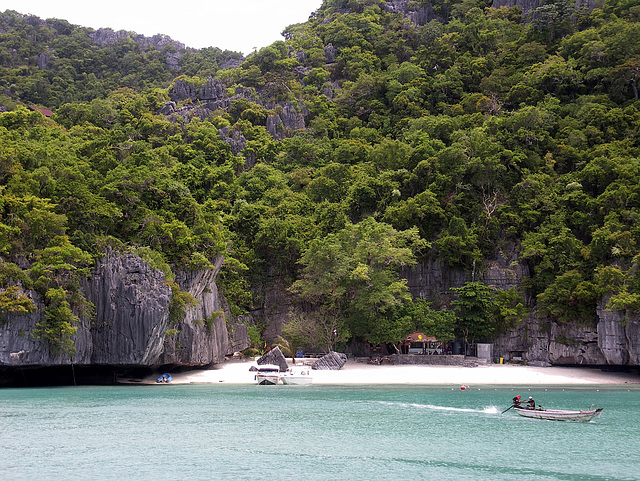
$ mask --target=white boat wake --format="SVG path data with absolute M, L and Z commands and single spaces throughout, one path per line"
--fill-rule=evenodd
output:
M 495 406 L 489 406 L 481 409 L 461 408 L 446 406 L 441 406 L 425 404 L 411 403 L 403 403 L 384 401 L 378 401 L 373 403 L 393 406 L 411 408 L 424 409 L 438 411 L 461 412 L 470 413 L 493 414 L 500 414 L 500 410 Z

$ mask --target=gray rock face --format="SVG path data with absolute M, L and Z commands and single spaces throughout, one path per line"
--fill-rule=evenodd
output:
M 179 62 L 181 55 L 187 49 L 183 43 L 176 41 L 165 35 L 158 34 L 150 37 L 123 30 L 115 31 L 109 28 L 101 28 L 88 35 L 93 42 L 101 46 L 117 42 L 123 39 L 132 39 L 143 47 L 148 46 L 152 46 L 158 50 L 162 50 L 166 47 L 170 46 L 174 47 L 174 52 L 167 51 L 165 61 L 168 68 L 174 70 L 180 70 Z
M 126 39 L 130 38 L 134 40 L 138 43 L 144 46 L 151 45 L 158 49 L 162 49 L 168 46 L 173 46 L 178 50 L 185 50 L 186 46 L 182 43 L 174 40 L 167 35 L 157 34 L 151 37 L 149 37 L 124 30 L 115 31 L 110 28 L 101 28 L 90 34 L 89 35 L 93 42 L 101 46 L 111 43 L 115 43 L 122 39 Z
M 222 140 L 230 146 L 233 154 L 236 155 L 244 150 L 247 140 L 242 134 L 239 130 L 233 129 L 229 127 L 224 127 L 218 131 L 221 140 Z
M 37 59 L 38 68 L 41 70 L 46 70 L 51 59 L 51 58 L 50 54 L 46 53 L 42 53 L 38 55 L 37 54 L 36 61 Z
M 508 7 L 517 6 L 521 8 L 523 15 L 526 15 L 537 8 L 548 3 L 543 0 L 493 0 L 492 8 Z M 576 5 L 580 8 L 585 8 L 592 11 L 596 6 L 596 0 L 576 0 Z
M 90 34 L 89 35 L 93 42 L 101 46 L 106 45 L 110 43 L 114 43 L 124 38 L 131 38 L 131 34 L 125 30 L 114 31 L 113 29 L 107 28 L 101 28 Z
M 324 51 L 324 52 L 326 63 L 334 63 L 338 54 L 338 50 L 334 47 L 332 43 L 330 43 L 325 46 Z
M 418 2 L 407 0 L 387 0 L 383 6 L 384 10 L 391 13 L 399 13 L 403 14 L 409 18 L 412 24 L 419 26 L 424 25 L 434 19 L 441 20 L 433 13 L 432 3 L 424 4 L 418 4 Z
M 47 344 L 31 335 L 42 318 L 44 308 L 36 292 L 26 292 L 40 309 L 28 315 L 8 315 L 5 323 L 0 326 L 0 366 L 44 366 L 74 364 L 78 365 L 153 366 L 161 364 L 175 364 L 191 366 L 203 366 L 223 361 L 224 356 L 250 346 L 246 326 L 233 323 L 233 342 L 229 340 L 226 321 L 231 315 L 214 282 L 223 260 L 219 256 L 213 270 L 178 271 L 177 282 L 182 289 L 190 293 L 198 302 L 195 308 L 186 313 L 185 318 L 174 326 L 170 325 L 169 310 L 172 293 L 161 272 L 150 268 L 147 263 L 135 255 L 110 253 L 98 261 L 90 279 L 86 280 L 83 287 L 87 300 L 95 304 L 95 319 L 81 319 L 75 339 L 76 352 L 72 355 L 56 354 L 51 352 Z
M 526 361 L 539 361 L 556 365 L 567 364 L 602 365 L 639 365 L 640 345 L 640 323 L 637 316 L 627 315 L 618 311 L 609 311 L 605 308 L 608 298 L 604 298 L 599 302 L 597 312 L 599 320 L 596 327 L 565 323 L 561 324 L 537 316 L 535 310 L 519 328 L 500 337 L 495 343 L 494 350 L 498 356 L 509 359 L 514 356 L 522 357 Z
M 347 360 L 347 356 L 343 353 L 339 353 L 331 351 L 313 363 L 312 369 L 319 370 L 338 370 L 343 367 Z
M 305 129 L 305 116 L 309 111 L 302 107 L 299 112 L 290 102 L 286 102 L 282 107 L 282 113 L 267 117 L 266 127 L 270 134 L 275 138 L 279 140 L 291 135 L 293 131 Z
M 407 284 L 412 295 L 419 298 L 432 299 L 438 299 L 444 297 L 450 297 L 451 294 L 449 290 L 452 287 L 462 287 L 466 281 L 471 280 L 471 274 L 467 271 L 453 269 L 443 262 L 429 259 L 425 262 L 419 264 L 410 269 L 407 269 L 401 272 L 401 276 L 407 279 Z
M 278 346 L 276 347 L 267 352 L 256 361 L 258 365 L 270 364 L 279 366 L 281 372 L 288 370 L 288 365 L 286 360 L 282 352 Z
M 47 343 L 43 342 L 35 336 L 37 323 L 44 320 L 43 311 L 44 307 L 38 294 L 33 291 L 23 292 L 33 300 L 38 310 L 25 315 L 5 314 L 5 323 L 0 323 L 0 366 L 32 366 L 78 364 L 85 364 L 90 362 L 92 347 L 90 328 L 90 323 L 84 319 L 79 326 L 75 338 L 76 346 L 76 353 L 72 356 L 64 354 L 57 354 L 51 351 Z
M 176 102 L 180 102 L 188 99 L 194 101 L 198 101 L 207 106 L 212 112 L 218 108 L 227 108 L 229 105 L 229 98 L 226 93 L 226 89 L 220 80 L 210 78 L 203 84 L 198 86 L 181 79 L 177 80 L 169 93 L 172 100 Z
M 176 272 L 176 281 L 180 288 L 193 296 L 197 302 L 197 306 L 187 311 L 184 320 L 174 327 L 179 333 L 166 337 L 161 363 L 199 366 L 222 362 L 225 355 L 233 353 L 230 346 L 226 324 L 227 314 L 215 283 L 215 279 L 222 265 L 223 257 L 218 255 L 214 270 L 199 270 L 195 271 L 185 270 Z M 249 346 L 240 344 L 242 349 Z
M 287 289 L 288 285 L 276 279 L 271 279 L 271 282 L 262 286 L 258 289 L 254 289 L 255 297 L 263 300 L 261 306 L 251 313 L 251 318 L 255 323 L 255 320 L 262 320 L 266 321 L 266 328 L 264 334 L 266 340 L 272 342 L 282 331 L 283 325 L 289 320 L 291 312 L 293 308 L 290 294 Z
M 95 322 L 92 331 L 93 354 L 90 362 L 95 364 L 118 365 L 156 365 L 163 350 L 164 337 L 168 328 L 168 318 L 171 290 L 164 282 L 164 275 L 159 271 L 150 269 L 147 263 L 136 256 L 111 254 L 99 261 L 97 268 L 85 287 L 88 300 L 96 306 Z
M 606 306 L 610 298 L 609 294 L 600 300 L 597 307 L 597 312 L 599 320 L 597 328 L 597 341 L 607 364 L 619 365 L 623 364 L 640 365 L 640 319 L 638 315 L 630 314 L 620 311 L 611 311 L 607 310 Z

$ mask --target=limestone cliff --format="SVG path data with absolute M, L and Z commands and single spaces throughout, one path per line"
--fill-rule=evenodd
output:
M 537 314 L 534 299 L 527 296 L 525 288 L 525 299 L 532 309 L 527 319 L 517 328 L 505 334 L 495 341 L 494 352 L 496 357 L 557 365 L 640 365 L 640 316 L 605 309 L 609 297 L 604 297 L 599 301 L 597 309 L 598 322 L 596 326 L 585 326 L 568 323 L 557 323 Z M 513 246 L 506 251 L 487 261 L 476 272 L 472 271 L 455 269 L 440 261 L 428 260 L 402 272 L 402 276 L 407 279 L 410 290 L 414 296 L 430 300 L 436 306 L 449 304 L 451 297 L 450 287 L 461 287 L 467 281 L 478 280 L 497 289 L 523 288 L 529 276 L 528 266 L 517 257 L 517 248 Z M 263 301 L 250 317 L 253 321 L 260 320 L 266 324 L 265 337 L 272 342 L 280 332 L 294 306 L 284 284 L 273 280 L 271 284 L 255 291 L 255 297 Z
M 232 101 L 241 98 L 263 106 L 271 112 L 266 121 L 265 126 L 268 132 L 276 139 L 280 140 L 290 135 L 295 131 L 304 129 L 306 125 L 305 117 L 309 115 L 308 109 L 301 101 L 296 105 L 290 102 L 285 102 L 281 105 L 265 102 L 260 92 L 250 88 L 237 86 L 230 97 L 224 85 L 219 79 L 209 78 L 204 84 L 197 86 L 183 79 L 177 79 L 170 91 L 170 101 L 166 102 L 159 112 L 171 119 L 180 118 L 187 123 L 193 116 L 204 120 L 217 110 L 224 110 L 228 109 Z M 246 143 L 246 139 L 230 135 L 228 129 L 220 131 L 221 139 L 230 144 L 234 154 L 240 153 Z
M 169 318 L 169 309 L 172 293 L 161 272 L 150 268 L 146 262 L 132 254 L 109 253 L 98 261 L 92 274 L 83 287 L 86 298 L 95 305 L 95 316 L 81 319 L 75 339 L 75 351 L 73 355 L 52 353 L 46 342 L 33 337 L 36 324 L 43 319 L 42 304 L 37 293 L 27 292 L 40 309 L 29 315 L 6 315 L 6 322 L 0 326 L 0 367 L 13 367 L 65 365 L 105 366 L 150 367 L 165 364 L 203 366 L 223 361 L 225 355 L 248 347 L 248 338 L 245 326 L 229 322 L 230 314 L 216 286 L 215 280 L 223 259 L 218 257 L 214 270 L 178 271 L 176 280 L 181 289 L 189 293 L 198 301 L 196 307 L 187 312 L 183 320 L 172 324 Z M 230 340 L 227 325 L 231 326 L 233 333 Z
M 509 7 L 516 6 L 520 7 L 524 16 L 525 16 L 537 8 L 550 2 L 543 0 L 493 0 L 492 8 Z M 595 8 L 601 8 L 604 3 L 602 0 L 576 0 L 576 6 L 579 8 L 585 8 L 592 11 Z

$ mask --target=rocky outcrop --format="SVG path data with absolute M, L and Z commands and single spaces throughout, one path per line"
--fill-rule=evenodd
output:
M 116 43 L 124 39 L 132 39 L 143 47 L 152 46 L 156 49 L 161 51 L 169 47 L 173 47 L 166 50 L 165 55 L 165 60 L 167 67 L 173 70 L 180 70 L 179 61 L 182 54 L 186 49 L 186 46 L 182 43 L 174 40 L 168 36 L 160 34 L 150 37 L 123 30 L 115 31 L 109 28 L 101 28 L 89 34 L 89 36 L 93 42 L 101 46 L 112 43 Z
M 85 286 L 86 298 L 96 306 L 95 319 L 91 330 L 93 350 L 91 357 L 85 363 L 116 365 L 151 365 L 156 364 L 163 350 L 164 337 L 168 328 L 171 290 L 164 282 L 164 276 L 160 271 L 151 269 L 146 262 L 134 255 L 121 255 L 112 253 L 99 261 L 97 267 Z
M 176 275 L 176 282 L 182 290 L 193 296 L 197 303 L 194 307 L 186 311 L 184 319 L 173 327 L 170 335 L 166 336 L 161 360 L 161 364 L 175 364 L 195 366 L 200 366 L 222 362 L 226 354 L 230 354 L 230 346 L 226 324 L 228 312 L 223 303 L 215 283 L 215 279 L 222 265 L 223 257 L 218 255 L 213 270 L 177 270 Z
M 597 308 L 597 312 L 599 320 L 597 329 L 598 343 L 608 364 L 618 365 L 623 364 L 640 365 L 640 317 L 636 314 L 629 314 L 622 311 L 612 311 L 607 309 L 606 306 L 610 299 L 610 294 L 602 298 L 598 304 Z
M 264 104 L 254 90 L 238 86 L 231 97 L 228 96 L 227 91 L 223 83 L 218 79 L 209 78 L 204 84 L 197 85 L 184 79 L 178 79 L 169 92 L 171 100 L 165 103 L 158 112 L 168 117 L 181 117 L 185 122 L 189 122 L 194 116 L 204 120 L 212 115 L 215 111 L 228 109 L 234 99 L 243 98 L 260 105 Z M 280 140 L 291 135 L 295 132 L 306 128 L 306 118 L 309 114 L 308 108 L 301 102 L 296 106 L 290 102 L 286 102 L 280 106 L 270 105 L 264 106 L 276 112 L 266 118 L 265 127 L 274 138 Z M 243 150 L 246 144 L 246 140 L 239 131 L 226 128 L 219 131 L 220 138 L 231 145 L 233 153 L 237 154 Z
M 347 356 L 343 353 L 339 353 L 332 351 L 317 360 L 312 364 L 312 369 L 319 370 L 338 370 L 343 367 L 347 360 Z
M 596 326 L 584 326 L 572 323 L 556 323 L 547 318 L 539 317 L 534 310 L 520 327 L 501 336 L 495 343 L 494 351 L 498 357 L 503 357 L 508 360 L 514 358 L 529 362 L 541 362 L 556 365 L 631 365 L 636 366 L 640 365 L 640 321 L 637 315 L 627 315 L 619 311 L 610 311 L 605 308 L 609 298 L 605 296 L 597 305 L 598 322 Z
M 263 365 L 267 364 L 276 365 L 280 367 L 280 371 L 283 372 L 288 369 L 288 365 L 286 360 L 282 352 L 278 346 L 275 347 L 260 357 L 256 361 L 258 365 Z
M 166 364 L 189 366 L 204 366 L 223 361 L 226 355 L 250 346 L 246 326 L 226 322 L 230 317 L 229 311 L 216 286 L 215 279 L 222 263 L 222 257 L 216 258 L 215 269 L 190 271 L 177 270 L 176 283 L 197 300 L 197 306 L 186 312 L 183 319 L 171 321 L 169 314 L 172 293 L 161 272 L 150 268 L 147 263 L 135 255 L 110 252 L 99 260 L 90 278 L 84 284 L 83 289 L 86 299 L 95 305 L 95 316 L 82 318 L 74 338 L 75 354 L 56 354 L 50 350 L 48 344 L 35 336 L 37 323 L 43 320 L 44 307 L 36 292 L 27 292 L 39 309 L 34 313 L 23 315 L 7 315 L 4 323 L 0 325 L 0 366 L 5 367 L 66 365 L 148 367 Z M 233 334 L 230 342 L 227 325 L 232 326 Z
M 266 123 L 266 127 L 270 134 L 276 139 L 281 140 L 284 138 L 292 135 L 294 131 L 304 130 L 306 126 L 305 121 L 305 116 L 309 114 L 308 109 L 301 104 L 298 110 L 289 102 L 287 102 L 283 105 L 280 113 L 268 117 Z
M 407 280 L 407 286 L 414 297 L 432 300 L 445 299 L 451 297 L 451 288 L 461 287 L 466 283 L 474 280 L 480 281 L 499 290 L 507 290 L 513 287 L 520 287 L 522 283 L 529 275 L 529 270 L 527 264 L 520 262 L 513 248 L 510 252 L 504 252 L 494 258 L 485 262 L 481 270 L 477 272 L 453 268 L 443 261 L 429 259 L 411 268 L 402 271 L 401 276 Z
M 233 129 L 230 127 L 224 127 L 218 131 L 221 140 L 222 140 L 230 146 L 233 154 L 236 155 L 243 151 L 246 145 L 247 140 L 244 136 L 239 129 Z M 247 157 L 248 165 L 245 166 L 249 168 L 252 167 L 255 159 Z
M 78 328 L 75 338 L 76 351 L 74 355 L 60 354 L 51 350 L 48 344 L 40 340 L 37 335 L 37 324 L 44 320 L 44 306 L 39 295 L 32 291 L 24 291 L 26 295 L 32 299 L 37 308 L 35 312 L 27 314 L 4 314 L 4 320 L 0 324 L 0 366 L 14 366 L 18 367 L 29 366 L 79 364 L 89 362 L 93 348 L 91 336 L 91 326 L 89 320 L 82 320 Z
M 524 16 L 525 16 L 537 8 L 548 3 L 547 1 L 543 0 L 493 0 L 492 8 L 511 7 L 516 6 L 520 7 Z M 604 2 L 600 0 L 576 0 L 576 6 L 579 8 L 584 8 L 591 10 L 599 6 L 602 6 Z
M 407 0 L 387 0 L 383 6 L 384 10 L 391 13 L 400 13 L 409 18 L 412 24 L 419 26 L 425 25 L 432 20 L 442 20 L 434 13 L 432 3 L 419 3 L 415 1 Z
M 264 336 L 267 342 L 273 342 L 282 332 L 283 325 L 290 320 L 291 312 L 295 309 L 292 301 L 291 294 L 287 291 L 288 286 L 280 280 L 271 277 L 270 283 L 266 284 L 254 289 L 254 298 L 262 300 L 260 306 L 251 313 L 250 317 L 254 322 L 257 320 L 264 320 L 266 325 Z
M 195 84 L 179 78 L 174 84 L 169 93 L 172 100 L 176 102 L 182 102 L 186 100 L 196 101 L 209 107 L 212 111 L 218 108 L 225 108 L 229 106 L 229 98 L 226 93 L 226 89 L 220 80 L 209 78 L 206 82 L 200 85 Z

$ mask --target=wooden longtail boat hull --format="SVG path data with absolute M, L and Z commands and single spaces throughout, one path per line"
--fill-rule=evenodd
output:
M 551 410 L 549 409 L 526 409 L 517 407 L 513 409 L 521 416 L 530 418 L 550 420 L 571 421 L 590 422 L 595 416 L 599 417 L 603 408 L 599 408 L 594 410 L 578 411 Z

